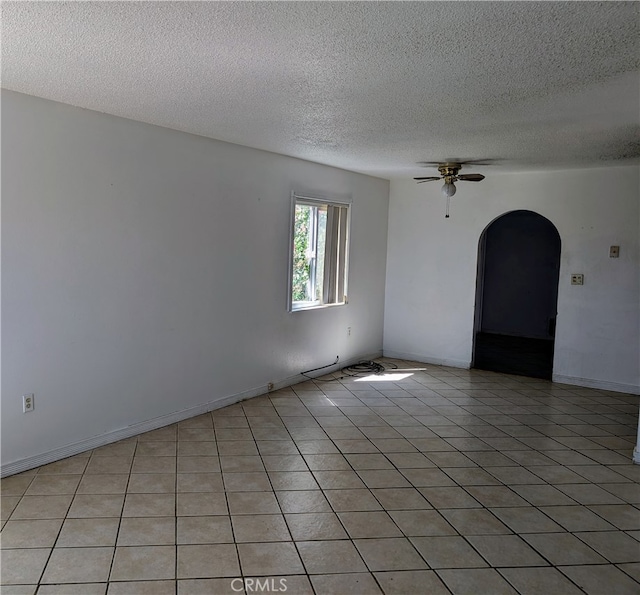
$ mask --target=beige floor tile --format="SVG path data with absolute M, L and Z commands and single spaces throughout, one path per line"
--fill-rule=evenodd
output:
M 217 447 L 215 441 L 182 441 L 178 443 L 177 452 L 178 456 L 216 456 L 218 453 Z
M 413 570 L 427 569 L 427 566 L 424 561 L 416 551 L 410 541 L 404 538 L 389 538 L 385 539 L 358 539 L 353 541 L 370 571 Z
M 505 568 L 498 570 L 521 595 L 578 595 L 583 592 L 573 584 L 555 568 Z
M 221 515 L 226 515 L 228 511 L 226 498 L 224 493 L 214 493 L 210 494 L 202 493 L 181 493 L 177 495 L 176 510 L 178 516 L 198 516 Z
M 0 543 L 2 549 L 38 548 L 52 548 L 55 542 L 62 524 L 62 519 L 53 519 L 49 520 L 32 520 L 10 521 L 4 526 L 0 535 Z
M 640 562 L 640 544 L 633 538 L 620 531 L 614 532 L 593 532 L 577 533 L 574 535 L 583 541 L 609 561 L 615 563 Z
M 263 514 L 259 515 L 231 516 L 235 540 L 236 543 L 251 542 L 268 542 L 291 541 L 291 537 L 283 516 L 281 515 L 272 515 Z
M 333 513 L 300 513 L 285 515 L 289 529 L 294 540 L 298 541 L 346 539 L 347 535 L 337 516 Z
M 125 494 L 129 478 L 129 474 L 116 474 L 94 475 L 86 474 L 82 476 L 76 494 Z
M 265 470 L 261 456 L 220 456 L 220 460 L 222 471 L 231 473 L 240 472 L 264 472 Z
M 343 595 L 347 593 L 354 595 L 377 595 L 382 593 L 371 573 L 362 573 L 312 575 L 311 579 L 316 595 Z
M 511 532 L 508 528 L 486 509 L 440 509 L 440 512 L 447 520 L 460 534 L 465 535 L 507 534 Z
M 55 547 L 109 547 L 115 545 L 116 537 L 120 520 L 119 518 L 67 518 L 64 523 Z
M 535 506 L 575 505 L 576 501 L 572 499 L 551 485 L 518 485 L 511 488 L 531 504 Z
M 65 459 L 43 466 L 38 469 L 38 474 L 81 474 L 85 472 L 89 459 L 86 455 L 78 456 L 79 455 Z
M 562 527 L 553 521 L 538 509 L 530 506 L 526 507 L 504 508 L 490 508 L 489 510 L 512 530 L 516 533 L 562 532 Z
M 431 509 L 431 505 L 426 501 L 419 491 L 414 488 L 381 488 L 371 490 L 373 494 L 386 510 Z
M 48 548 L 37 549 L 8 549 L 2 551 L 1 565 L 2 585 L 33 584 L 38 583 L 47 562 L 51 550 Z
M 276 543 L 246 543 L 237 545 L 243 576 L 268 576 L 292 574 L 304 574 L 304 568 L 294 545 L 290 542 L 280 542 Z
M 321 490 L 310 490 L 308 491 L 280 491 L 276 492 L 277 500 L 283 513 L 301 513 L 330 512 L 331 508 Z
M 272 485 L 274 490 L 284 491 L 295 490 L 317 490 L 319 487 L 311 472 L 307 471 L 293 472 L 277 472 L 269 472 L 268 476 Z
M 140 473 L 145 474 L 157 473 L 166 474 L 172 474 L 176 472 L 176 457 L 144 456 L 134 456 L 133 463 L 131 470 L 132 475 Z
M 638 582 L 640 583 L 640 562 L 634 562 L 636 563 L 621 564 L 617 565 L 619 569 L 623 570 L 626 573 Z
M 127 488 L 128 493 L 150 494 L 159 493 L 169 493 L 173 494 L 176 490 L 176 474 L 158 474 L 131 474 Z
M 396 470 L 386 470 L 359 470 L 358 474 L 367 487 L 372 488 L 400 488 L 411 487 L 411 485 L 407 479 L 400 473 Z
M 177 522 L 177 543 L 180 545 L 187 545 L 191 544 L 198 545 L 204 544 L 233 543 L 234 539 L 232 531 L 230 517 L 229 516 L 200 516 L 178 517 Z
M 302 456 L 291 454 L 289 455 L 263 455 L 262 458 L 265 468 L 269 471 L 286 471 L 290 472 L 299 471 L 307 471 L 308 468 Z
M 178 423 L 178 428 L 209 428 L 213 427 L 213 421 L 211 413 L 208 412 L 206 413 L 189 418 Z
M 640 514 L 639 509 L 631 505 L 593 505 L 588 508 L 602 517 L 619 529 L 627 531 L 640 530 Z
M 348 439 L 335 439 L 334 442 L 341 453 L 346 454 L 354 454 L 377 453 L 380 452 L 375 445 L 368 440 Z
M 579 566 L 563 566 L 558 569 L 569 578 L 577 585 L 590 595 L 601 595 L 612 593 L 616 595 L 637 595 L 638 591 L 638 583 L 633 580 L 620 570 L 612 565 L 583 565 Z
M 129 493 L 126 497 L 122 514 L 123 517 L 152 517 L 171 516 L 175 514 L 175 496 L 173 493 L 169 494 L 141 494 Z
M 582 542 L 576 537 L 568 533 L 546 533 L 542 534 L 526 534 L 521 537 L 554 565 L 593 564 L 599 564 L 606 563 L 606 560 L 592 549 Z
M 177 492 L 223 492 L 224 490 L 221 473 L 179 473 L 177 476 Z
M 124 499 L 124 495 L 75 495 L 67 516 L 71 518 L 119 517 L 121 516 Z
M 360 555 L 351 541 L 310 541 L 306 542 L 298 542 L 297 545 L 308 574 L 323 574 L 365 572 L 367 569 Z
M 5 521 L 10 517 L 20 501 L 22 497 L 18 496 L 2 496 L 0 499 L 0 520 Z
M 419 452 L 402 452 L 400 453 L 387 453 L 386 456 L 391 463 L 398 469 L 418 469 L 431 468 L 435 467 L 435 464 L 423 454 Z
M 270 590 L 265 592 L 285 592 L 284 589 L 291 593 L 298 595 L 315 595 L 308 577 L 303 575 L 288 575 L 284 576 L 275 576 L 247 577 L 244 579 L 246 588 L 249 593 L 255 593 L 261 588 Z M 238 588 L 238 582 L 233 587 Z
M 256 444 L 261 455 L 295 454 L 298 454 L 298 449 L 293 441 L 289 439 L 290 440 L 272 441 L 256 441 Z M 328 442 L 332 444 L 331 441 L 327 440 L 323 442 Z
M 2 497 L 9 496 L 22 496 L 36 476 L 33 474 L 23 475 L 25 474 L 20 474 L 9 477 L 6 477 L 0 480 L 0 493 Z
M 483 469 L 479 468 L 459 467 L 450 467 L 442 470 L 452 479 L 458 484 L 464 486 L 500 485 L 500 483 L 495 477 Z M 442 485 L 450 485 L 448 484 L 439 484 Z M 434 486 L 438 484 L 430 484 Z
M 46 519 L 65 518 L 73 497 L 72 495 L 62 495 L 60 496 L 24 496 L 16 507 L 11 515 L 11 520 L 40 519 Z M 6 499 L 10 505 L 12 497 L 2 498 L 3 504 Z
M 244 583 L 242 577 L 231 577 L 227 578 L 207 579 L 183 579 L 177 581 L 177 591 L 178 595 L 202 595 L 207 594 L 214 595 L 241 595 L 246 594 L 244 587 Z M 175 591 L 170 594 L 175 594 Z M 278 589 L 280 585 L 278 582 Z
M 331 440 L 323 439 L 325 440 L 296 440 L 295 445 L 302 455 L 330 454 L 338 454 L 339 450 Z M 259 442 L 258 444 L 262 454 L 293 454 L 291 453 L 272 453 L 262 452 L 262 446 Z
M 178 456 L 177 461 L 177 473 L 213 473 L 221 471 L 220 467 L 219 458 L 216 456 Z
M 126 518 L 122 518 L 117 541 L 118 546 L 173 545 L 176 543 L 176 521 L 174 516 L 166 517 Z
M 404 511 L 390 511 L 390 516 L 406 536 L 453 535 L 457 535 L 456 530 L 435 510 L 408 510 Z
M 542 507 L 540 510 L 550 517 L 565 529 L 572 532 L 579 531 L 602 531 L 615 530 L 615 527 L 587 508 L 583 506 L 560 506 Z
M 65 583 L 76 583 L 107 582 L 114 551 L 114 547 L 97 547 L 93 548 L 55 548 L 52 552 L 41 582 L 50 584 Z
M 526 507 L 530 504 L 506 486 L 468 486 L 466 489 L 473 497 L 486 507 L 498 508 L 499 507 Z
M 463 488 L 457 487 L 425 487 L 418 489 L 421 493 L 434 508 L 477 508 L 482 505 L 467 493 Z
M 413 486 L 420 487 L 445 486 L 456 486 L 455 482 L 447 475 L 439 469 L 431 468 L 406 468 L 401 470 L 402 473 Z
M 41 585 L 38 591 L 38 595 L 105 595 L 107 588 L 107 583 L 79 583 L 77 584 L 61 584 Z
M 431 570 L 411 570 L 407 571 L 375 572 L 374 574 L 378 582 L 386 595 L 405 595 L 423 593 L 430 595 L 449 595 L 449 591 L 444 585 L 435 572 Z
M 345 470 L 343 471 L 314 471 L 313 474 L 318 483 L 323 490 L 338 489 L 360 489 L 366 486 L 353 470 Z
M 381 454 L 349 454 L 344 456 L 351 467 L 356 470 L 373 470 L 394 469 L 392 462 L 385 456 Z M 405 453 L 407 454 L 423 456 L 419 453 Z
M 164 427 L 141 434 L 137 437 L 139 442 L 152 441 L 175 441 L 177 438 L 177 425 L 174 424 L 169 426 Z
M 548 563 L 517 535 L 474 535 L 466 538 L 480 554 L 494 567 L 544 566 Z
M 26 495 L 53 495 L 74 494 L 82 476 L 80 475 L 61 474 L 59 475 L 41 475 L 34 478 L 32 483 L 26 491 Z
M 371 538 L 402 537 L 403 534 L 387 513 L 382 511 L 374 511 L 370 512 L 342 512 L 337 515 L 345 527 L 351 539 L 362 538 Z
M 633 504 L 640 504 L 640 484 L 631 482 L 626 483 L 613 483 L 603 484 L 601 487 L 625 501 L 625 502 Z
M 480 593 L 485 593 L 493 595 L 517 595 L 517 593 L 500 575 L 495 569 L 457 569 L 455 570 L 438 570 L 439 576 L 446 584 L 453 595 L 476 595 Z
M 612 504 L 624 504 L 623 500 L 598 486 L 593 484 L 569 484 L 565 485 L 558 485 L 558 489 L 579 503 L 585 505 Z
M 342 454 L 308 454 L 304 456 L 304 460 L 309 469 L 313 471 L 350 471 L 351 467 L 347 459 Z
M 122 457 L 104 456 L 94 457 L 90 459 L 86 469 L 86 473 L 99 475 L 102 474 L 125 474 L 130 472 L 133 458 L 129 456 Z
M 274 492 L 231 492 L 227 494 L 230 515 L 280 514 L 281 513 Z
M 138 444 L 135 452 L 136 456 L 167 456 L 171 457 L 176 456 L 177 452 L 176 441 L 142 441 Z
M 220 428 L 216 430 L 216 438 L 218 442 L 222 441 L 231 440 L 241 440 L 250 441 L 254 439 L 253 435 L 249 429 L 241 428 Z M 213 438 L 206 438 L 207 440 L 211 440 Z M 268 438 L 260 438 L 263 439 L 271 439 L 267 437 Z
M 133 457 L 138 441 L 137 437 L 133 437 L 131 438 L 113 443 L 94 449 L 91 455 L 95 457 L 104 456 L 127 457 Z
M 219 434 L 226 430 L 221 430 L 214 434 L 213 428 L 185 428 L 183 427 L 178 429 L 178 441 L 214 441 L 216 438 L 216 434 Z M 222 438 L 218 435 L 218 439 L 224 439 Z
M 175 595 L 176 589 L 176 582 L 172 580 L 155 580 L 153 581 L 133 581 L 113 582 L 108 585 L 107 595 Z
M 175 579 L 175 546 L 132 546 L 130 547 L 117 547 L 110 576 L 110 581 L 127 581 Z
M 266 472 L 247 472 L 243 473 L 222 473 L 224 482 L 224 490 L 228 492 L 264 492 L 271 491 L 272 485 Z
M 324 492 L 332 507 L 336 512 L 349 511 L 366 511 L 381 510 L 382 507 L 378 501 L 368 489 L 348 489 L 346 490 L 328 490 Z
M 410 540 L 418 551 L 427 562 L 431 568 L 437 569 L 456 568 L 467 568 L 486 567 L 487 563 L 471 547 L 462 537 L 452 536 L 431 536 L 427 537 L 411 537 Z

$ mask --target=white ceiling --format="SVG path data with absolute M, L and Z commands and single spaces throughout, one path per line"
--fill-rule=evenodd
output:
M 639 5 L 632 2 L 6 2 L 2 2 L 2 86 L 16 91 L 184 131 L 389 178 L 431 174 L 416 162 L 450 159 L 496 159 L 495 167 L 519 170 L 627 162 L 640 156 Z

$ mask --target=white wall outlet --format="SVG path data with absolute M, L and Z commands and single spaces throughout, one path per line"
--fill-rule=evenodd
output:
M 609 257 L 612 258 L 619 258 L 620 248 L 620 246 L 615 245 L 611 245 L 613 246 L 610 246 L 610 250 Z
M 347 327 L 347 336 L 351 336 L 351 327 L 349 327 L 351 326 Z
M 571 277 L 571 284 L 574 285 L 584 285 L 584 275 L 582 274 L 572 274 Z
M 24 413 L 32 412 L 34 409 L 34 394 L 26 394 L 22 396 L 23 412 Z
M 269 391 L 273 391 L 274 389 L 274 383 L 270 382 L 267 385 L 267 390 Z

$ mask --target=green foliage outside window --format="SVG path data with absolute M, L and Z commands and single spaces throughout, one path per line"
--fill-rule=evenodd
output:
M 293 301 L 304 301 L 309 299 L 308 295 L 308 291 L 310 284 L 309 249 L 311 214 L 312 207 L 305 205 L 296 205 L 295 210 L 293 272 L 292 297 Z

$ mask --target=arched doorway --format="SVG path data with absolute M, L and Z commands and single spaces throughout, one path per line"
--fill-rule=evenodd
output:
M 548 219 L 531 211 L 520 210 L 510 212 L 494 220 L 484 231 L 479 242 L 473 367 L 488 370 L 550 379 L 552 374 L 561 244 L 559 233 Z

